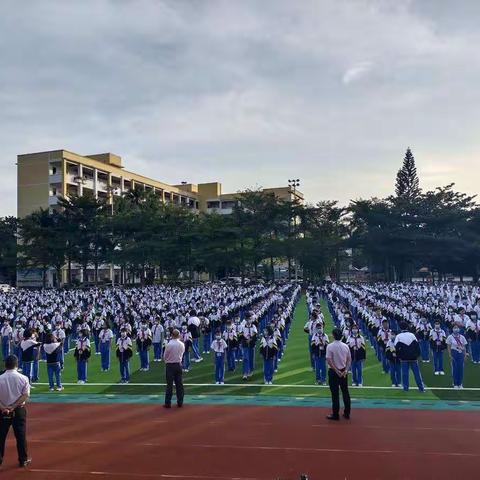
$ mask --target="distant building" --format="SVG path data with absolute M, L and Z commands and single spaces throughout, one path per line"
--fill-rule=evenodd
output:
M 20 219 L 41 208 L 53 210 L 59 208 L 59 198 L 67 198 L 74 195 L 83 195 L 89 192 L 97 198 L 102 198 L 110 203 L 117 197 L 133 190 L 148 191 L 160 197 L 163 202 L 179 205 L 201 212 L 227 214 L 231 213 L 240 194 L 236 193 L 222 193 L 222 184 L 217 182 L 194 184 L 184 182 L 177 185 L 173 185 L 125 170 L 120 156 L 110 153 L 83 155 L 62 149 L 50 151 L 17 155 L 17 215 Z M 18 286 L 40 286 L 42 277 L 36 269 L 18 271 L 17 282 Z M 274 188 L 265 188 L 264 192 L 270 192 L 285 200 L 297 199 L 303 203 L 303 194 L 297 190 L 293 191 L 290 186 Z M 60 284 L 54 277 L 54 272 L 49 272 L 49 284 Z M 105 279 L 109 270 L 106 268 L 104 274 Z M 117 273 L 109 272 L 110 278 Z

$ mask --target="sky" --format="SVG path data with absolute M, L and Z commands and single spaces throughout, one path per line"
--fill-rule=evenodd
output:
M 333 199 L 344 205 L 352 199 L 386 196 L 393 193 L 395 176 L 408 146 L 413 149 L 422 188 L 428 189 L 454 182 L 458 190 L 471 194 L 478 194 L 480 182 L 480 57 L 478 53 L 480 4 L 477 0 L 237 0 L 81 0 L 31 0 L 27 2 L 4 0 L 0 6 L 0 185 L 2 193 L 0 215 L 16 215 L 16 154 L 64 148 L 85 155 L 110 151 L 121 156 L 126 169 L 170 183 L 221 181 L 225 193 L 248 188 L 284 186 L 289 178 L 299 178 L 308 203 Z

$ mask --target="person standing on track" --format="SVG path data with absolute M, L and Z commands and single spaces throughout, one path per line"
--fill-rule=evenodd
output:
M 339 397 L 339 390 L 341 388 L 344 406 L 344 418 L 349 420 L 351 411 L 351 403 L 348 388 L 348 373 L 351 363 L 351 356 L 349 347 L 341 341 L 342 337 L 342 331 L 338 328 L 334 328 L 332 332 L 334 341 L 326 346 L 326 360 L 329 367 L 328 376 L 332 399 L 332 413 L 326 417 L 329 420 L 339 421 L 339 415 L 340 406 Z
M 184 399 L 184 390 L 182 376 L 182 358 L 185 351 L 185 345 L 179 340 L 180 332 L 175 328 L 172 333 L 172 337 L 166 346 L 164 352 L 164 359 L 166 366 L 166 387 L 164 408 L 171 408 L 171 403 L 173 392 L 173 383 L 175 383 L 177 403 L 177 407 L 182 407 Z
M 28 378 L 17 371 L 18 365 L 18 359 L 15 355 L 11 355 L 6 358 L 5 363 L 6 371 L 0 377 L 0 408 L 1 412 L 0 419 L 0 466 L 3 462 L 5 447 L 5 442 L 10 428 L 12 425 L 16 437 L 19 467 L 27 467 L 32 460 L 28 457 L 26 435 L 26 412 L 25 403 L 30 394 L 30 387 Z

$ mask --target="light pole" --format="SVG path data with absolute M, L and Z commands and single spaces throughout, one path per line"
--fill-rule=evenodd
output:
M 111 207 L 110 211 L 112 218 L 114 214 L 114 195 L 118 193 L 118 188 L 108 184 L 107 189 L 108 194 L 109 193 L 110 203 L 110 207 Z M 110 273 L 112 285 L 113 288 L 115 285 L 115 272 L 114 268 L 113 255 L 110 267 Z M 113 223 L 112 225 L 112 241 L 113 239 Z
M 291 191 L 293 188 L 293 202 L 296 202 L 296 188 L 300 186 L 300 181 L 297 177 L 297 179 L 289 179 L 288 182 Z M 293 229 L 295 237 L 296 235 L 296 215 L 294 210 L 295 206 L 296 205 L 292 205 L 293 225 Z M 298 269 L 297 260 L 294 255 L 295 271 L 295 282 L 299 281 L 298 280 Z

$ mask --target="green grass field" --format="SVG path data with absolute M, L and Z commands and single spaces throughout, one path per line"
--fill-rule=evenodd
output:
M 241 363 L 237 363 L 236 373 L 225 372 L 225 385 L 215 385 L 213 361 L 210 355 L 204 355 L 204 361 L 197 364 L 193 363 L 189 373 L 184 374 L 187 395 L 231 395 L 312 396 L 329 396 L 328 388 L 314 385 L 314 374 L 310 369 L 308 353 L 307 336 L 302 330 L 307 318 L 307 308 L 304 296 L 297 306 L 285 354 L 274 377 L 274 386 L 264 386 L 261 355 L 256 354 L 256 368 L 254 376 L 248 381 L 241 381 Z M 112 350 L 111 368 L 109 372 L 101 372 L 99 356 L 92 355 L 88 367 L 88 383 L 84 385 L 76 385 L 76 367 L 72 352 L 67 355 L 62 380 L 65 385 L 65 393 L 125 394 L 129 395 L 140 394 L 154 395 L 164 393 L 164 363 L 150 363 L 150 372 L 139 372 L 139 357 L 135 355 L 131 362 L 131 379 L 128 385 L 118 385 L 119 378 L 118 363 Z M 381 365 L 376 359 L 372 349 L 368 345 L 367 358 L 364 367 L 364 388 L 351 388 L 353 398 L 406 399 L 480 400 L 480 391 L 466 390 L 459 391 L 430 389 L 434 387 L 451 387 L 450 366 L 445 362 L 446 376 L 433 376 L 433 364 L 422 364 L 422 374 L 428 389 L 424 394 L 418 393 L 412 377 L 411 381 L 412 389 L 407 393 L 391 387 L 390 376 L 382 373 Z M 467 360 L 464 387 L 480 387 L 480 365 L 473 365 Z M 34 394 L 48 392 L 46 368 L 45 363 L 40 363 L 40 384 L 35 385 Z M 333 324 L 326 303 L 322 302 L 322 308 L 327 322 L 326 329 L 327 333 L 331 331 Z M 62 392 L 52 392 L 51 395 L 62 395 Z

